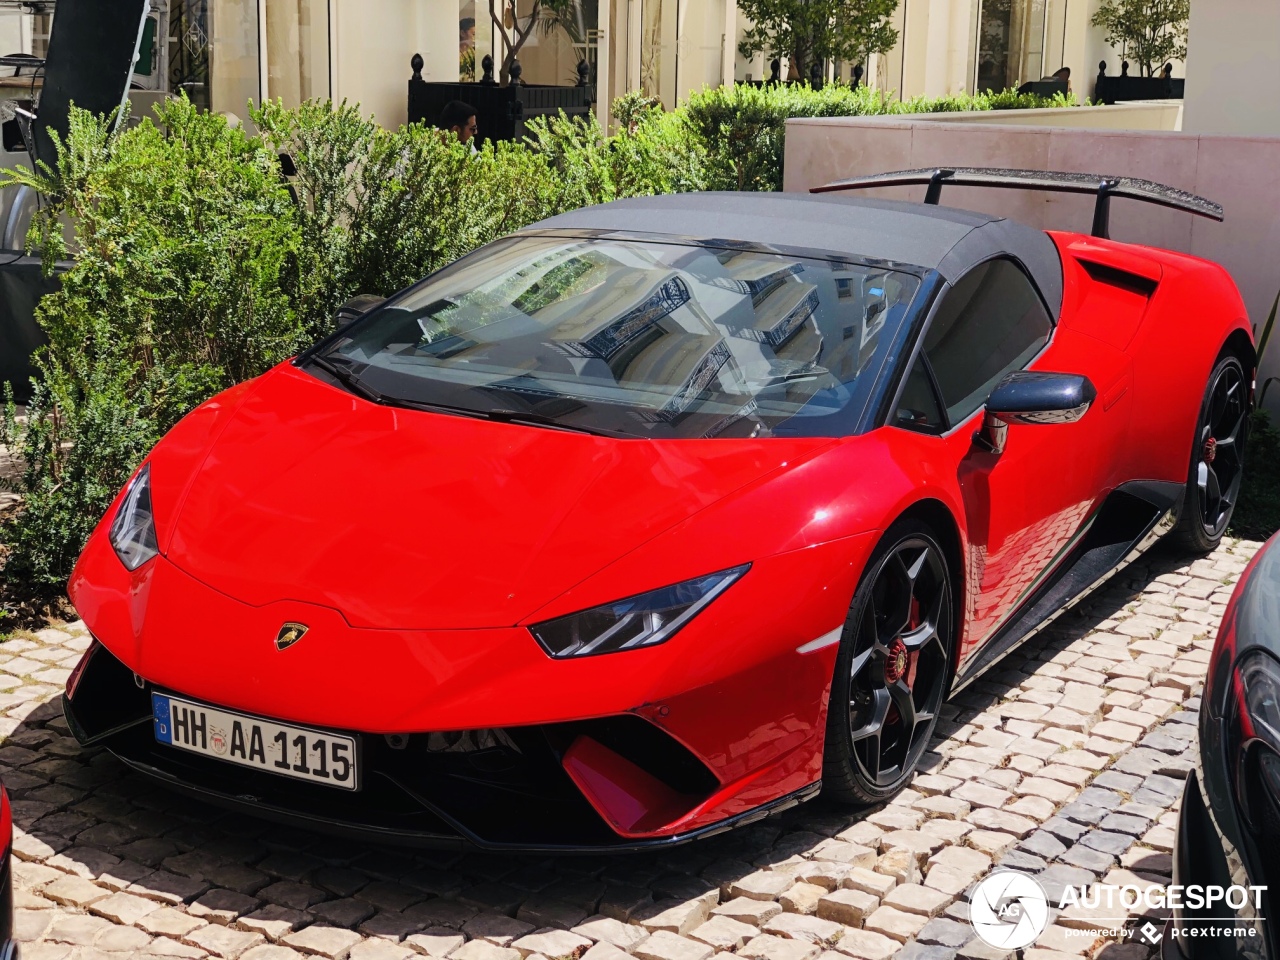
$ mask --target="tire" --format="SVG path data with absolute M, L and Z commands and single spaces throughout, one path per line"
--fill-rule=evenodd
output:
M 1196 424 L 1187 483 L 1175 538 L 1188 551 L 1201 554 L 1211 552 L 1220 544 L 1238 500 L 1248 434 L 1250 409 L 1249 384 L 1241 358 L 1227 347 L 1219 357 L 1209 378 Z
M 900 520 L 889 529 L 872 554 L 854 596 L 841 639 L 829 701 L 823 776 L 823 793 L 840 802 L 859 805 L 875 804 L 892 796 L 909 782 L 929 741 L 950 687 L 956 631 L 952 581 L 945 554 L 931 528 L 917 519 Z

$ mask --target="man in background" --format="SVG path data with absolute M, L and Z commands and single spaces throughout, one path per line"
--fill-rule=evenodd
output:
M 474 152 L 475 148 L 473 140 L 478 131 L 475 108 L 469 104 L 459 100 L 454 100 L 447 103 L 442 111 L 438 125 L 440 129 L 454 133 L 462 143 L 470 145 Z

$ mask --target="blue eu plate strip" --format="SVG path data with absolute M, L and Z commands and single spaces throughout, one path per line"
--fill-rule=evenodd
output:
M 156 740 L 161 743 L 172 744 L 172 731 L 170 723 L 170 702 L 168 697 L 153 692 L 152 696 L 153 708 L 153 716 Z

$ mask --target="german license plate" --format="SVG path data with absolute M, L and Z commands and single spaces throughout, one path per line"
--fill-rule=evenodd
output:
M 360 789 L 357 741 L 352 737 L 223 710 L 161 693 L 152 693 L 154 734 L 159 743 L 236 764 L 296 779 L 353 791 Z

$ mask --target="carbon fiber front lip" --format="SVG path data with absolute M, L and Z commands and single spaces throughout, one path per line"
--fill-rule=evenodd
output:
M 568 845 L 497 843 L 484 840 L 435 807 L 430 810 L 457 830 L 458 835 L 406 831 L 346 822 L 267 804 L 256 798 L 246 798 L 193 785 L 163 770 L 112 752 L 119 760 L 135 771 L 163 782 L 175 790 L 218 806 L 265 819 L 353 839 L 386 843 L 405 843 L 424 848 L 468 848 L 499 852 L 573 855 L 630 853 L 675 847 L 743 827 L 816 797 L 821 789 L 821 780 L 741 814 L 696 830 L 664 837 L 642 840 L 628 840 L 606 845 Z

